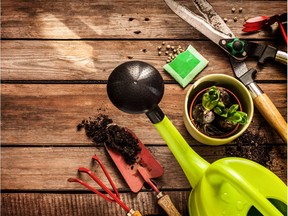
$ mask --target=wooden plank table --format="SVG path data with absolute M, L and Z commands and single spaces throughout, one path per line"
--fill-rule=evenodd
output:
M 208 74 L 221 73 L 234 76 L 227 57 L 223 52 L 205 37 L 175 15 L 164 2 L 151 0 L 139 1 L 118 0 L 110 1 L 104 0 L 92 1 L 88 0 L 76 1 L 2 0 L 1 5 L 1 149 L 1 215 L 10 215 L 125 215 L 124 211 L 114 203 L 109 203 L 77 184 L 67 183 L 68 178 L 77 176 L 78 166 L 90 166 L 91 156 L 96 154 L 103 160 L 120 192 L 121 199 L 129 206 L 139 210 L 145 215 L 165 215 L 162 209 L 156 205 L 155 192 L 144 188 L 137 194 L 132 193 L 102 146 L 96 148 L 85 136 L 84 132 L 77 132 L 76 127 L 83 119 L 94 116 L 100 113 L 108 115 L 118 124 L 132 129 L 163 166 L 165 171 L 163 176 L 154 180 L 162 191 L 170 195 L 178 210 L 184 215 L 188 213 L 187 201 L 191 187 L 177 162 L 160 136 L 145 115 L 129 115 L 118 110 L 110 102 L 106 93 L 107 77 L 116 66 L 126 61 L 139 60 L 152 64 L 159 70 L 165 81 L 165 93 L 160 106 L 194 150 L 210 163 L 226 156 L 239 156 L 255 160 L 270 169 L 286 183 L 287 177 L 287 146 L 271 128 L 257 110 L 246 134 L 229 144 L 220 146 L 206 146 L 194 140 L 185 129 L 182 113 L 185 95 L 190 85 L 183 89 L 162 69 L 166 59 L 164 55 L 158 56 L 157 48 L 164 41 L 168 44 L 185 47 L 190 44 L 209 60 L 209 64 L 191 83 Z M 260 31 L 254 34 L 243 34 L 241 31 L 244 18 L 265 15 L 269 16 L 286 12 L 287 1 L 249 0 L 245 1 L 211 0 L 211 3 L 220 16 L 228 18 L 227 24 L 238 37 L 261 43 L 273 45 L 286 51 L 286 46 L 274 24 L 272 31 Z M 287 117 L 287 67 L 271 61 L 263 67 L 257 66 L 258 71 L 256 79 L 260 86 L 268 95 L 285 118 Z M 256 60 L 248 58 L 247 63 L 248 67 L 255 67 Z M 183 2 L 195 12 L 195 8 L 189 0 Z M 241 14 L 237 11 L 240 7 L 244 8 Z M 236 13 L 231 12 L 232 7 L 236 7 Z M 235 15 L 238 20 L 233 22 Z

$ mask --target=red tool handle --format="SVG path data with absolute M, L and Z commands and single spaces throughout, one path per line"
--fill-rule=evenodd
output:
M 286 43 L 287 44 L 288 44 L 286 31 L 283 26 L 281 21 L 278 19 L 278 21 L 277 21 L 283 36 Z

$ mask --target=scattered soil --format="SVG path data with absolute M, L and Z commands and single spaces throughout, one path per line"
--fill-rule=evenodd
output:
M 124 159 L 127 164 L 131 165 L 135 163 L 137 159 L 137 155 L 141 152 L 141 149 L 138 142 L 136 138 L 124 128 L 119 126 L 112 121 L 107 115 L 99 114 L 92 118 L 82 120 L 82 122 L 76 127 L 79 132 L 83 127 L 85 130 L 86 136 L 93 141 L 93 143 L 97 146 L 105 144 L 109 149 L 116 151 L 122 155 Z
M 258 134 L 254 134 L 249 131 L 246 131 L 237 139 L 235 141 L 237 144 L 236 149 L 235 146 L 230 146 L 226 147 L 226 155 L 236 157 L 240 157 L 252 160 L 264 166 L 269 168 L 271 165 L 270 157 L 270 153 L 272 149 L 272 147 L 268 145 L 268 139 L 265 137 Z

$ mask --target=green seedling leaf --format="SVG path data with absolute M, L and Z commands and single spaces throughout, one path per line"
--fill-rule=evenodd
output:
M 237 112 L 238 108 L 239 110 L 239 105 L 238 104 L 234 104 L 229 108 L 228 113 L 232 115 L 233 113 Z
M 247 114 L 245 112 L 237 111 L 232 114 L 233 115 L 228 116 L 227 120 L 233 123 L 234 124 L 238 124 L 236 123 L 242 124 L 242 125 L 247 123 Z
M 228 109 L 217 106 L 215 107 L 214 107 L 213 111 L 218 115 L 224 117 L 225 119 L 228 115 Z
M 239 111 L 238 112 L 239 106 L 238 104 L 234 104 L 229 107 L 228 108 L 226 104 L 230 104 L 230 101 L 226 102 L 228 103 L 224 103 L 223 98 L 222 98 L 224 90 L 220 89 L 215 86 L 213 86 L 207 90 L 203 95 L 202 100 L 202 106 L 199 104 L 202 107 L 204 114 L 208 112 L 214 113 L 222 117 L 221 122 L 223 122 L 225 126 L 225 128 L 230 127 L 238 123 L 243 125 L 247 123 L 247 115 L 245 112 Z M 208 122 L 203 120 L 200 122 Z M 221 92 L 222 90 L 222 95 L 221 97 Z M 229 97 L 227 98 L 230 100 Z M 224 126 L 220 126 L 223 127 L 224 129 Z
M 220 98 L 220 93 L 219 89 L 215 86 L 212 86 L 208 91 L 204 93 L 202 100 L 202 106 L 207 110 L 211 110 L 217 105 Z

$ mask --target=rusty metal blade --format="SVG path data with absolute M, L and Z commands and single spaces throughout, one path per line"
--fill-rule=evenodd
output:
M 193 0 L 194 4 L 198 10 L 204 17 L 209 24 L 216 30 L 220 32 L 221 32 L 229 37 L 235 37 L 233 33 L 230 29 L 225 23 L 221 17 L 217 14 L 212 6 L 208 1 L 204 0 Z
M 235 37 L 231 30 L 230 30 L 222 20 L 213 9 L 211 5 L 206 1 L 197 1 L 197 4 L 195 3 L 199 9 L 199 11 L 207 17 L 211 16 L 210 15 L 209 13 L 213 13 L 212 14 L 210 21 L 208 18 L 208 21 L 197 15 L 191 11 L 186 7 L 185 6 L 178 3 L 173 0 L 165 0 L 166 3 L 170 8 L 173 12 L 200 32 L 207 37 L 212 41 L 218 45 L 219 41 L 222 39 Z

